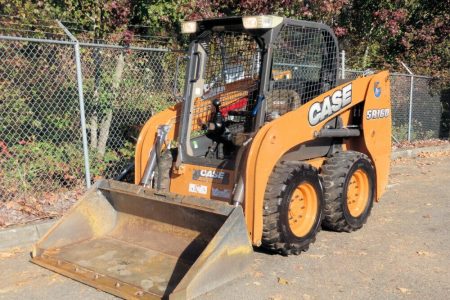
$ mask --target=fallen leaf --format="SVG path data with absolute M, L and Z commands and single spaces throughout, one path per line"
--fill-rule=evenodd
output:
M 0 252 L 0 259 L 5 258 L 9 258 L 16 255 L 17 254 L 23 252 L 23 250 L 17 247 L 15 248 L 14 248 L 8 251 L 4 252 Z
M 256 271 L 252 273 L 252 276 L 256 278 L 260 278 L 264 276 L 264 274 L 262 272 Z
M 408 294 L 412 291 L 406 288 L 401 287 L 397 287 L 397 289 L 402 293 L 404 294 Z
M 256 281 L 252 283 L 255 285 L 259 286 L 262 284 L 260 282 Z
M 14 201 L 10 201 L 8 202 L 7 202 L 5 206 L 7 209 L 16 210 L 20 209 L 21 206 L 17 203 Z
M 295 265 L 294 267 L 293 265 L 293 269 L 297 271 L 300 271 L 304 269 L 303 266 L 299 265 Z
M 322 259 L 322 258 L 326 256 L 322 254 L 310 254 L 309 256 L 312 258 Z
M 278 277 L 278 283 L 282 285 L 288 285 L 289 283 L 287 279 L 280 277 Z
M 427 251 L 422 250 L 419 250 L 415 252 L 420 256 L 431 256 L 431 253 Z
M 0 259 L 3 258 L 7 258 L 11 257 L 15 255 L 14 253 L 0 252 Z
M 303 294 L 303 296 L 302 296 L 304 300 L 309 300 L 313 298 L 311 296 L 307 294 Z
M 282 296 L 278 295 L 273 295 L 275 296 L 271 296 L 270 295 L 269 300 L 282 300 L 283 299 Z

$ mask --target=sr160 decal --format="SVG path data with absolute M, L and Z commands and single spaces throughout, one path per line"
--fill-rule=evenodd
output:
M 334 91 L 332 95 L 324 98 L 323 101 L 316 102 L 312 104 L 309 110 L 308 117 L 309 122 L 311 126 L 315 126 L 320 122 L 339 111 L 350 104 L 352 101 L 352 84 L 350 83 L 341 89 Z
M 367 120 L 384 118 L 388 117 L 390 114 L 390 110 L 389 108 L 385 108 L 383 109 L 376 109 L 368 110 L 366 114 L 366 118 Z

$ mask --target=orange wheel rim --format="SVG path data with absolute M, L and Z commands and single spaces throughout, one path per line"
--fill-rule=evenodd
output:
M 289 210 L 288 214 L 289 224 L 292 233 L 298 237 L 304 237 L 310 232 L 313 227 L 316 220 L 317 213 L 318 209 L 318 197 L 316 192 L 313 186 L 309 183 L 303 182 L 296 187 L 292 193 L 289 206 Z
M 369 181 L 367 173 L 363 169 L 359 169 L 353 173 L 349 181 L 347 188 L 347 204 L 349 212 L 353 217 L 359 217 L 364 211 L 369 201 Z

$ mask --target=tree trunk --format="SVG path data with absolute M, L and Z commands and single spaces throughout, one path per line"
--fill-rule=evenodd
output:
M 98 119 L 97 114 L 94 110 L 93 114 L 90 119 L 90 123 L 89 127 L 90 131 L 90 148 L 93 150 L 98 148 Z
M 110 126 L 111 126 L 112 117 L 113 113 L 111 108 L 105 114 L 105 115 L 102 119 L 100 126 L 100 131 L 98 143 L 98 154 L 103 158 L 105 154 L 106 150 L 106 146 L 109 135 Z
M 100 128 L 98 143 L 98 152 L 101 157 L 103 157 L 106 151 L 106 146 L 109 135 L 112 120 L 113 112 L 113 105 L 117 98 L 119 93 L 119 89 L 123 74 L 125 64 L 124 61 L 124 55 L 122 51 L 117 59 L 116 69 L 114 73 L 112 85 L 112 89 L 113 99 L 111 99 L 111 108 L 106 111 L 104 116 L 101 121 Z
M 369 50 L 370 45 L 371 46 L 370 42 L 370 38 L 374 28 L 374 26 L 373 24 L 370 30 L 365 39 L 367 44 L 366 45 L 366 46 L 363 57 L 363 68 L 365 71 L 367 64 Z
M 90 131 L 90 148 L 95 151 L 98 147 L 98 107 L 101 81 L 101 77 L 102 73 L 101 68 L 102 61 L 101 52 L 97 49 L 93 49 L 94 73 L 94 84 L 93 99 L 92 99 L 90 123 L 89 127 Z

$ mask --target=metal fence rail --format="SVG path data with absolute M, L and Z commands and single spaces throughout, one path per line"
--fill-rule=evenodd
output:
M 83 187 L 100 177 L 113 178 L 134 158 L 134 141 L 140 128 L 151 115 L 176 102 L 173 91 L 175 86 L 182 87 L 185 67 L 180 63 L 180 70 L 175 71 L 183 53 L 166 49 L 98 44 L 79 42 L 72 36 L 57 40 L 17 37 L 0 35 L 0 202 L 45 193 L 57 193 Z M 393 121 L 393 136 L 396 141 L 423 139 L 438 137 L 441 114 L 440 94 L 433 94 L 430 87 L 431 77 L 391 73 L 391 86 Z M 339 70 L 341 76 L 349 79 L 359 76 L 363 72 L 343 69 Z

